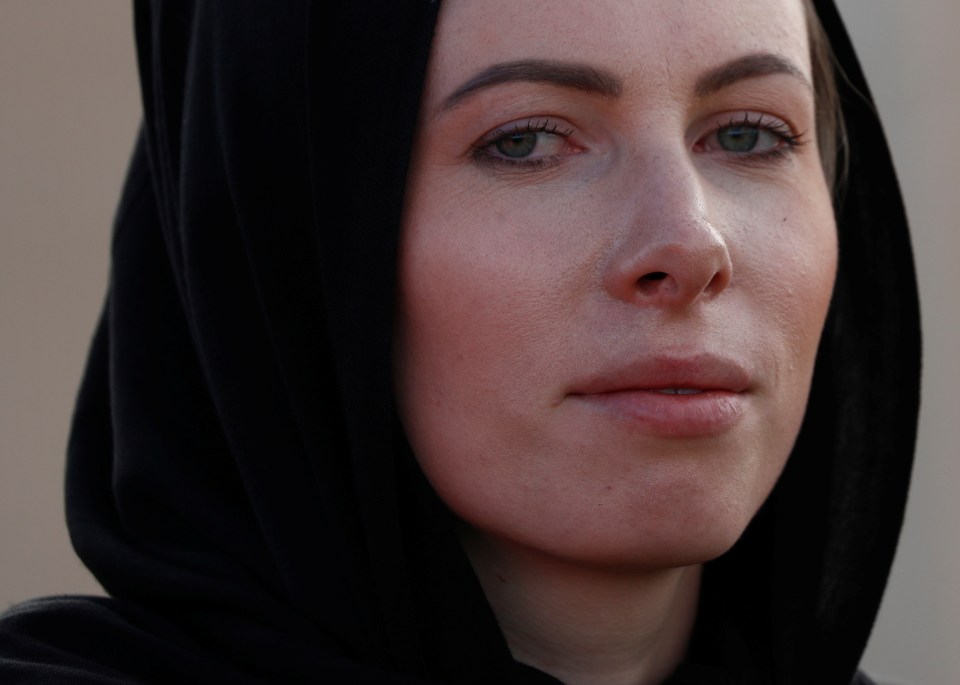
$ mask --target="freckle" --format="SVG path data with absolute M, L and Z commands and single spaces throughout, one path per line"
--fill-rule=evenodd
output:
M 786 217 L 783 217 L 782 222 L 785 223 L 787 222 L 788 217 L 784 216 Z

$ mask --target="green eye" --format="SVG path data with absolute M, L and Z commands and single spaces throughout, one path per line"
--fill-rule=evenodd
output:
M 717 133 L 717 141 L 720 147 L 728 152 L 743 153 L 750 152 L 755 149 L 760 138 L 761 130 L 754 126 L 744 126 L 739 125 L 722 128 Z M 768 138 L 772 136 L 767 132 Z
M 521 132 L 508 135 L 496 141 L 495 146 L 497 151 L 506 157 L 515 159 L 527 157 L 533 152 L 537 145 L 538 139 L 538 132 Z
M 746 158 L 784 153 L 803 143 L 800 134 L 795 134 L 785 122 L 759 114 L 755 121 L 748 112 L 744 115 L 719 126 L 702 141 L 701 146 L 706 150 L 719 151 Z
M 552 119 L 544 117 L 517 121 L 491 131 L 473 146 L 471 155 L 476 162 L 482 165 L 498 165 L 502 168 L 516 171 L 523 170 L 537 170 L 557 164 L 563 159 L 582 150 L 567 140 L 573 133 L 573 129 L 565 129 Z

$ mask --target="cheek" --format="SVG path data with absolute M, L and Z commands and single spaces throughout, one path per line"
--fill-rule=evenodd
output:
M 488 366 L 504 359 L 502 341 L 506 339 L 522 340 L 525 332 L 518 328 L 516 311 L 529 309 L 526 303 L 537 298 L 536 276 L 531 273 L 524 273 L 515 262 L 516 251 L 486 228 L 487 221 L 478 217 L 478 213 L 466 212 L 455 216 L 450 213 L 417 217 L 417 222 L 407 224 L 400 262 L 400 300 L 398 304 L 398 359 L 406 366 L 416 365 L 421 373 L 410 371 L 406 374 L 411 382 L 448 383 L 454 388 L 476 387 L 490 371 Z
M 732 258 L 735 263 L 733 288 L 743 290 L 755 318 L 753 325 L 758 333 L 773 336 L 771 343 L 782 349 L 785 358 L 791 358 L 800 363 L 813 360 L 833 288 L 837 264 L 837 241 L 835 221 L 828 189 L 815 173 L 806 176 L 814 179 L 771 195 L 765 203 L 743 211 L 733 210 L 724 219 L 733 237 L 731 241 Z
M 833 288 L 837 264 L 837 241 L 834 217 L 828 200 L 824 198 L 819 202 L 804 203 L 781 222 L 780 259 L 774 260 L 764 280 L 774 284 L 769 295 L 780 303 L 783 343 L 795 347 L 795 351 L 810 367 L 810 373 Z
M 569 205 L 535 190 L 504 198 L 484 187 L 445 188 L 443 174 L 431 170 L 431 183 L 437 190 L 423 196 L 413 193 L 406 215 L 399 263 L 398 342 L 396 358 L 409 384 L 438 386 L 443 383 L 465 395 L 526 390 L 518 376 L 533 375 L 561 353 L 573 310 L 579 306 L 576 294 L 583 294 L 594 276 L 595 251 L 583 228 L 583 217 L 573 218 Z
M 490 439 L 479 430 L 483 409 L 514 390 L 503 382 L 510 377 L 509 367 L 515 356 L 515 346 L 526 333 L 518 328 L 516 312 L 524 309 L 533 286 L 519 275 L 509 248 L 489 227 L 480 207 L 446 209 L 432 205 L 430 212 L 417 212 L 415 201 L 405 223 L 399 266 L 399 297 L 394 352 L 395 384 L 401 415 L 414 449 L 431 480 L 435 480 L 431 467 L 423 461 L 437 455 L 450 455 L 465 444 Z
M 772 486 L 792 448 L 804 416 L 818 347 L 834 284 L 837 264 L 837 241 L 835 221 L 828 191 L 818 185 L 811 193 L 789 193 L 766 224 L 771 230 L 757 234 L 763 238 L 745 243 L 750 253 L 743 261 L 740 276 L 754 284 L 748 289 L 757 334 L 765 341 L 763 348 L 770 358 L 769 403 L 765 454 L 782 456 L 766 478 Z

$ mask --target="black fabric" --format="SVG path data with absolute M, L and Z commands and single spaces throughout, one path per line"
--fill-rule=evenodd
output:
M 136 4 L 136 31 L 145 116 L 117 217 L 109 293 L 79 396 L 68 457 L 67 508 L 73 544 L 111 598 L 54 597 L 17 606 L 0 618 L 0 681 L 95 683 L 557 683 L 555 679 L 513 661 L 452 529 L 453 521 L 419 474 L 394 414 L 389 365 L 396 249 L 407 162 L 438 4 L 429 1 L 359 0 L 230 3 L 140 0 Z M 700 615 L 690 657 L 670 683 L 755 683 L 845 685 L 852 679 L 875 616 L 900 530 L 915 435 L 919 376 L 919 318 L 906 222 L 886 146 L 853 51 L 831 2 L 816 3 L 842 68 L 841 88 L 849 138 L 849 180 L 839 201 L 840 273 L 817 364 L 809 408 L 794 455 L 768 503 L 733 550 L 707 567 Z

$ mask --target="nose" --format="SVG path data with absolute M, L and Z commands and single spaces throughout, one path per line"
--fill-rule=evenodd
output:
M 723 291 L 731 281 L 733 267 L 728 247 L 723 235 L 709 220 L 702 187 L 694 169 L 682 170 L 668 176 L 658 172 L 656 180 L 631 194 L 621 235 L 604 272 L 604 287 L 613 297 L 635 305 L 668 308 L 683 308 L 716 295 Z

